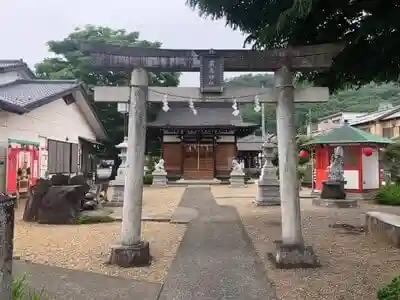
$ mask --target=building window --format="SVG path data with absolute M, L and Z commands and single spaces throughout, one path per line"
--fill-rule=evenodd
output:
M 383 136 L 384 137 L 388 138 L 392 138 L 394 134 L 394 128 L 392 127 L 388 128 L 383 128 L 382 132 Z
M 360 129 L 366 132 L 371 133 L 371 131 L 370 127 L 364 127 L 366 128 L 362 128 Z
M 339 124 L 340 123 L 340 119 L 336 119 L 331 121 L 333 122 L 331 123 L 335 124 Z
M 49 174 L 66 173 L 77 173 L 78 169 L 78 144 L 70 143 L 48 139 L 48 170 Z

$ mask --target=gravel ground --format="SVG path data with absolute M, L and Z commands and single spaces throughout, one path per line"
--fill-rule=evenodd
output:
M 142 235 L 144 240 L 150 242 L 150 250 L 154 260 L 150 267 L 128 269 L 105 265 L 109 254 L 109 247 L 118 240 L 121 228 L 121 222 L 100 224 L 80 225 L 44 225 L 22 222 L 22 214 L 24 207 L 24 202 L 16 211 L 16 218 L 14 248 L 14 255 L 19 256 L 21 260 L 27 260 L 32 262 L 73 269 L 96 272 L 108 275 L 125 277 L 140 280 L 144 280 L 152 282 L 163 282 L 172 261 L 176 254 L 177 249 L 186 229 L 186 225 L 150 222 L 142 222 Z M 144 196 L 144 210 L 150 211 L 154 213 L 167 213 L 173 210 L 179 202 L 184 189 L 175 187 L 166 189 L 145 189 Z
M 376 293 L 379 287 L 386 282 L 390 281 L 392 277 L 399 274 L 398 264 L 400 260 L 400 250 L 395 248 L 384 242 L 377 241 L 358 232 L 341 229 L 333 229 L 328 226 L 337 222 L 349 224 L 358 227 L 364 224 L 364 211 L 384 211 L 400 214 L 400 209 L 366 204 L 357 209 L 336 209 L 318 208 L 311 205 L 311 199 L 302 199 L 302 217 L 304 237 L 307 244 L 313 246 L 322 264 L 321 268 L 317 269 L 299 270 L 276 270 L 266 258 L 266 254 L 274 249 L 273 241 L 279 239 L 281 234 L 280 207 L 257 207 L 248 199 L 232 198 L 230 199 L 216 199 L 220 205 L 234 205 L 238 211 L 259 255 L 265 262 L 269 278 L 275 283 L 280 299 L 295 300 L 307 299 L 370 300 L 376 300 Z
M 249 184 L 244 188 L 233 188 L 228 185 L 212 185 L 211 188 L 213 194 L 215 198 L 233 198 L 231 197 L 239 198 L 243 197 L 244 198 L 255 197 L 257 185 L 255 184 Z
M 153 215 L 171 217 L 175 209 L 178 205 L 182 197 L 185 187 L 177 187 L 159 188 L 145 187 L 143 195 L 143 215 Z

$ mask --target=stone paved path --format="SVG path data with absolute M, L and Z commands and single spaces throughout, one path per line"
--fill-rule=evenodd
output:
M 219 206 L 215 201 L 209 187 L 189 187 L 185 191 L 179 206 L 198 210 L 198 217 L 190 223 L 169 271 L 158 300 L 223 300 L 227 299 L 234 300 L 248 300 L 252 299 L 275 300 L 275 293 L 266 275 L 263 263 L 257 254 L 235 208 L 230 206 Z
M 39 264 L 28 263 L 20 261 L 14 261 L 13 266 L 13 276 L 18 277 L 26 274 L 29 287 L 40 291 L 44 286 L 45 292 L 43 299 L 48 300 L 100 300 L 155 300 L 159 295 L 161 284 L 144 282 L 92 273 L 75 270 L 71 270 Z

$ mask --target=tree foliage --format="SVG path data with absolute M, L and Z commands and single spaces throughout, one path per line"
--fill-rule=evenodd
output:
M 390 180 L 393 182 L 400 183 L 400 143 L 396 141 L 396 143 L 388 145 L 388 146 L 383 153 L 383 155 L 382 160 L 384 165 L 389 172 L 390 174 Z
M 313 120 L 342 111 L 349 112 L 370 112 L 378 110 L 383 104 L 400 105 L 400 87 L 396 84 L 392 83 L 380 84 L 371 83 L 358 88 L 341 90 L 331 95 L 329 101 L 325 103 L 305 104 L 296 104 L 295 117 L 298 130 L 304 133 L 307 122 Z M 273 82 L 273 75 L 267 73 L 256 75 L 248 74 L 228 79 L 226 83 L 227 86 L 243 87 L 245 86 L 260 87 L 263 82 L 267 86 L 272 86 Z M 265 119 L 267 131 L 272 132 L 276 132 L 276 125 L 275 104 L 265 104 Z M 252 104 L 241 105 L 243 116 L 246 121 L 261 124 L 261 113 L 255 112 Z
M 93 70 L 90 65 L 90 59 L 78 50 L 81 43 L 91 41 L 128 46 L 149 47 L 161 47 L 161 42 L 152 42 L 144 40 L 139 40 L 139 32 L 128 32 L 122 29 L 114 29 L 107 27 L 88 25 L 83 28 L 77 28 L 65 38 L 61 40 L 48 42 L 49 51 L 55 55 L 55 57 L 47 58 L 36 65 L 36 72 L 38 77 L 46 79 L 76 79 L 82 82 L 90 89 L 95 86 L 108 85 L 129 85 L 130 72 L 117 72 L 106 70 Z M 116 103 L 93 103 L 94 106 L 110 138 L 106 144 L 109 155 L 115 155 L 114 146 L 123 140 L 124 133 L 124 129 L 126 121 L 123 116 L 118 112 Z M 150 74 L 150 85 L 165 86 L 177 86 L 179 83 L 179 73 L 158 73 L 156 74 Z M 154 105 L 148 109 L 148 118 L 151 120 L 155 115 L 159 107 Z
M 247 34 L 246 43 L 254 43 L 254 48 L 267 49 L 290 46 L 308 45 L 339 42 L 344 44 L 345 48 L 337 57 L 330 71 L 326 73 L 311 73 L 305 75 L 309 80 L 319 85 L 325 85 L 335 89 L 350 85 L 360 86 L 372 82 L 383 82 L 396 81 L 399 75 L 400 55 L 399 49 L 400 43 L 400 5 L 398 1 L 390 0 L 351 1 L 347 0 L 281 0 L 277 1 L 251 0 L 234 1 L 224 0 L 187 0 L 188 4 L 202 14 L 218 19 L 225 18 L 228 25 Z

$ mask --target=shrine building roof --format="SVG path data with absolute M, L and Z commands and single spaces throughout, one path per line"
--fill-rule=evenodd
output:
M 231 103 L 220 103 L 210 102 L 204 103 L 195 102 L 194 104 L 197 114 L 195 115 L 189 107 L 187 102 L 173 102 L 169 104 L 170 110 L 166 112 L 162 110 L 158 113 L 155 121 L 149 122 L 148 127 L 159 128 L 179 128 L 186 127 L 195 128 L 210 127 L 219 128 L 217 127 L 226 128 L 258 128 L 259 124 L 244 122 L 241 115 L 234 116 L 232 113 L 233 111 Z
M 362 143 L 375 144 L 390 144 L 394 142 L 387 138 L 377 136 L 370 133 L 357 128 L 351 126 L 346 122 L 340 127 L 332 130 L 324 134 L 322 134 L 316 137 L 311 141 L 307 143 L 307 145 L 324 144 L 358 144 Z

